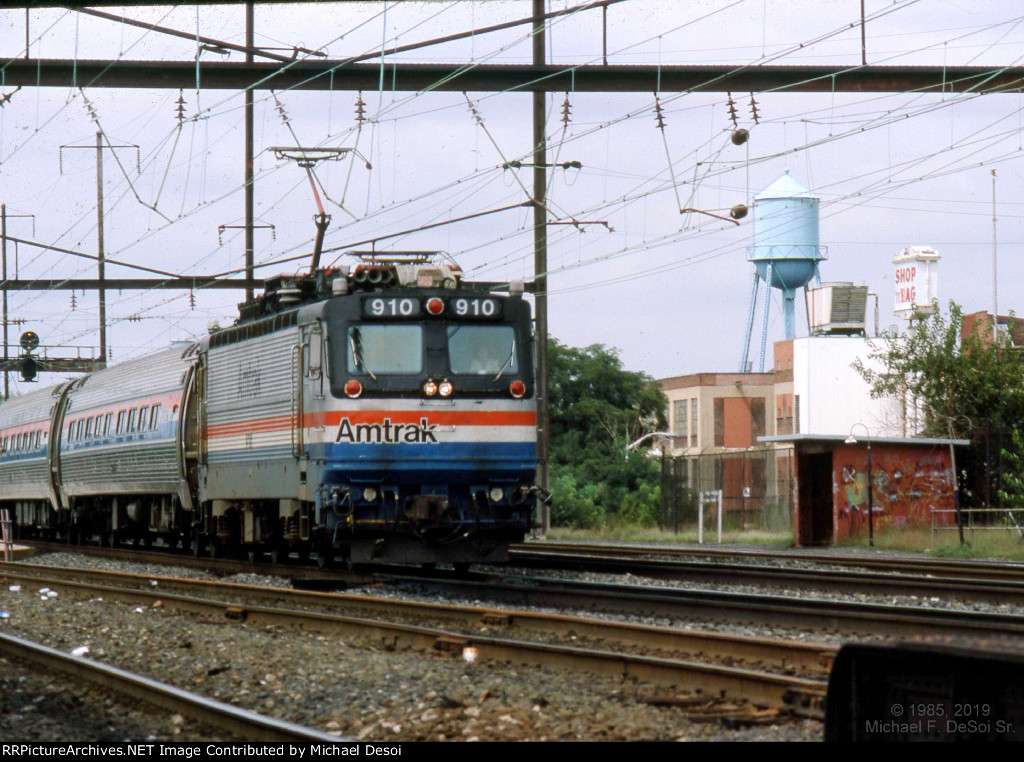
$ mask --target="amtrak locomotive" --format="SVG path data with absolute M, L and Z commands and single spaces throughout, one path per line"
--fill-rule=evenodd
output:
M 360 260 L 356 266 L 269 279 L 264 294 L 242 305 L 236 324 L 189 343 L 10 400 L 0 407 L 0 507 L 11 509 L 19 534 L 116 543 L 162 541 L 195 552 L 282 556 L 312 554 L 320 561 L 466 564 L 507 559 L 507 545 L 525 538 L 540 491 L 534 485 L 537 457 L 531 316 L 520 285 L 463 284 L 458 266 L 420 256 Z

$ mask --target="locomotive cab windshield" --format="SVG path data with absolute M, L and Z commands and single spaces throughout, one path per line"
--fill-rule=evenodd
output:
M 331 391 L 335 397 L 352 397 L 351 389 L 359 388 L 359 396 L 431 397 L 440 389 L 440 396 L 508 397 L 510 381 L 532 377 L 529 308 L 520 297 L 481 295 L 466 296 L 432 289 L 411 296 L 408 289 L 393 290 L 331 300 L 326 311 Z M 522 394 L 512 394 L 517 398 L 533 393 L 521 380 Z

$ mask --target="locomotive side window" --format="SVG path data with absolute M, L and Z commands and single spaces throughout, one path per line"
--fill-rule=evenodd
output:
M 130 433 L 135 430 L 136 412 L 135 408 L 128 411 L 128 415 L 126 427 L 126 433 Z
M 320 329 L 315 329 L 309 333 L 308 368 L 308 377 L 311 379 L 317 379 L 321 377 L 322 371 L 322 365 L 323 337 Z
M 125 411 L 122 410 L 118 412 L 116 432 L 119 435 L 124 433 Z
M 462 325 L 448 326 L 448 350 L 451 373 L 464 374 L 489 375 L 493 376 L 504 372 L 518 373 L 518 363 L 514 327 L 506 325 Z
M 155 430 L 157 428 L 159 421 L 159 413 L 161 406 L 158 404 L 153 406 L 151 411 L 150 428 L 151 430 Z
M 418 325 L 379 325 L 369 324 L 349 327 L 347 341 L 347 365 L 349 373 L 390 374 L 410 374 L 421 373 L 423 366 L 423 328 Z

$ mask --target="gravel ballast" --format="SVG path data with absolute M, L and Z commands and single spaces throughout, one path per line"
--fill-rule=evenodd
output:
M 0 624 L 5 631 L 67 652 L 86 645 L 92 658 L 233 704 L 341 736 L 374 741 L 643 740 L 821 740 L 821 722 L 789 718 L 764 726 L 699 718 L 699 707 L 671 704 L 678 695 L 626 680 L 573 674 L 537 667 L 464 660 L 460 654 L 390 650 L 378 644 L 290 630 L 282 627 L 254 626 L 171 612 L 166 608 L 130 606 L 100 599 L 76 599 L 68 596 L 42 597 L 35 588 L 16 592 L 0 589 L 0 607 L 11 615 Z M 118 562 L 89 559 L 85 565 L 149 573 Z M 35 560 L 71 567 L 67 553 Z

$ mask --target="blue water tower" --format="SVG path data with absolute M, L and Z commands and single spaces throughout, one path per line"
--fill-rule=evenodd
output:
M 819 243 L 819 199 L 792 178 L 787 171 L 755 197 L 753 204 L 754 245 L 748 250 L 748 260 L 754 264 L 752 292 L 743 354 L 739 372 L 747 372 L 747 361 L 760 282 L 767 284 L 765 290 L 760 348 L 760 369 L 763 373 L 771 288 L 782 291 L 786 340 L 795 337 L 795 292 L 813 279 L 819 282 L 818 263 L 827 257 Z

